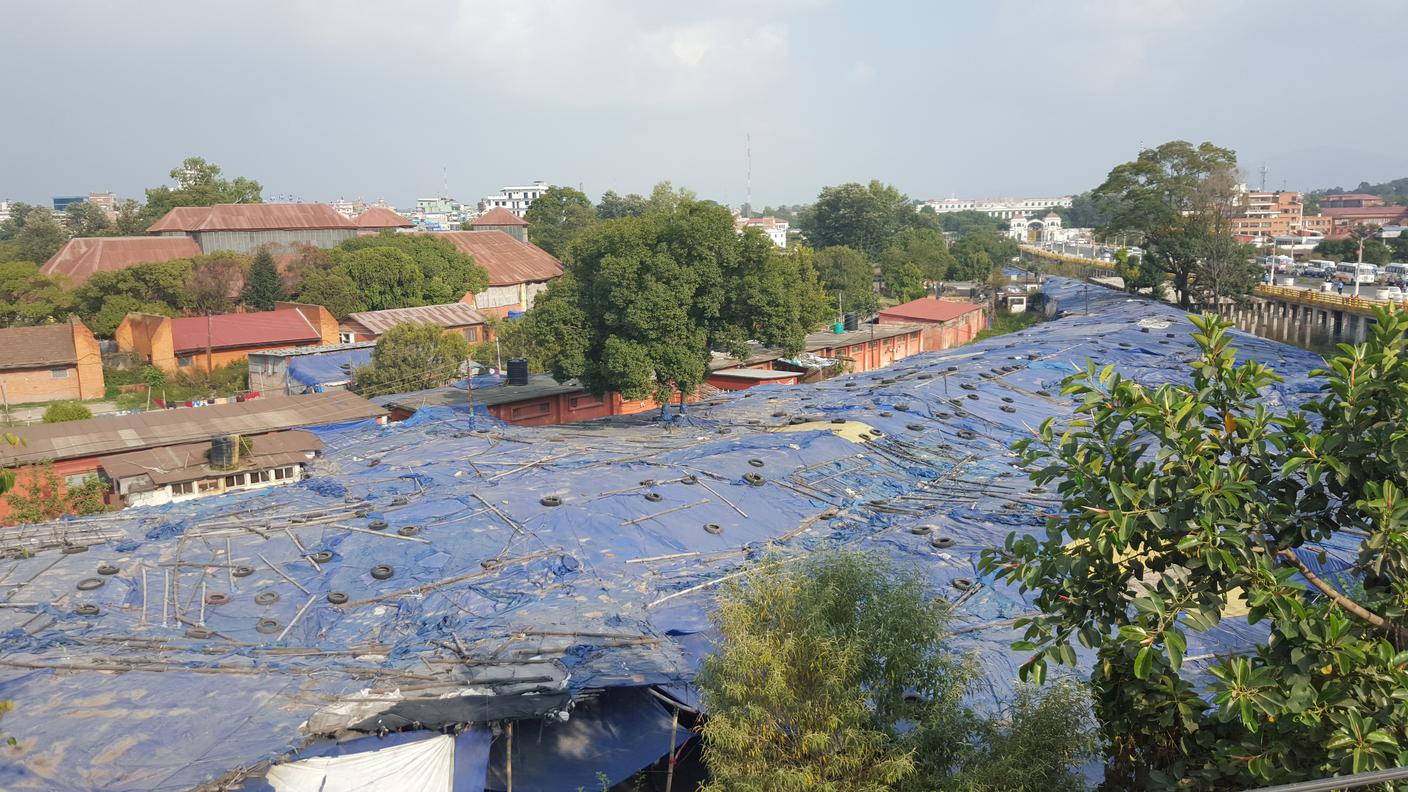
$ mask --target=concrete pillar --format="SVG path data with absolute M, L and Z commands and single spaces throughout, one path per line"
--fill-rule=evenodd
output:
M 1356 345 L 1364 343 L 1367 337 L 1367 328 L 1368 316 L 1353 315 L 1352 333 L 1353 343 Z

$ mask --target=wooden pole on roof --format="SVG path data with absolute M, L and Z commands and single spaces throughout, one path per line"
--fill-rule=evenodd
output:
M 513 721 L 508 721 L 506 729 L 507 733 L 506 756 L 506 792 L 512 792 L 513 788 L 512 767 L 513 733 Z
M 669 751 L 669 756 L 665 792 L 672 792 L 673 777 L 675 769 L 677 756 L 676 749 L 677 732 L 679 719 L 679 707 L 672 707 L 672 721 Z
M 213 371 L 213 350 L 212 321 L 211 314 L 207 311 L 207 376 Z

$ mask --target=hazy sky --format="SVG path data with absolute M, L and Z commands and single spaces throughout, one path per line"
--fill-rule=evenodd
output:
M 879 177 L 917 198 L 1057 194 L 1091 188 L 1115 164 L 1165 139 L 1209 140 L 1235 149 L 1254 186 L 1266 164 L 1268 187 L 1312 188 L 1408 176 L 1405 141 L 1408 3 L 1401 0 L 1164 0 L 849 2 L 611 2 L 512 0 L 489 2 L 251 0 L 211 3 L 188 0 L 0 0 L 0 46 L 7 72 L 0 84 L 0 197 L 31 200 L 99 190 L 137 197 L 187 155 L 199 155 L 263 183 L 266 195 L 309 200 L 381 196 L 400 206 L 441 192 L 444 167 L 451 196 L 470 202 L 506 184 L 537 180 L 583 187 L 594 198 L 606 189 L 643 192 L 664 178 L 721 202 L 742 203 L 747 191 L 746 136 L 751 134 L 754 205 L 809 201 L 823 185 Z

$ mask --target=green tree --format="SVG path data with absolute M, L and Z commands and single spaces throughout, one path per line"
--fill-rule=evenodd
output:
M 225 313 L 233 310 L 237 299 L 244 290 L 251 265 L 249 257 L 229 252 L 217 252 L 193 258 L 190 276 L 186 287 L 189 297 L 187 307 L 198 314 L 208 314 Z
M 339 250 L 336 256 L 339 263 L 334 272 L 343 275 L 353 284 L 367 310 L 381 310 L 389 308 L 410 307 L 425 304 L 423 299 L 425 280 L 422 271 L 408 254 L 394 247 L 378 246 L 349 251 Z
M 609 189 L 602 197 L 596 208 L 599 220 L 607 220 L 638 216 L 647 212 L 647 202 L 643 196 L 633 193 L 623 197 Z
M 9 326 L 40 324 L 53 321 L 63 321 L 74 311 L 76 303 L 73 294 L 64 289 L 52 279 L 40 273 L 38 265 L 24 260 L 0 264 L 0 323 Z
M 93 316 L 102 310 L 104 303 L 111 297 L 126 297 L 146 306 L 165 306 L 153 312 L 174 316 L 179 310 L 192 308 L 192 300 L 189 288 L 194 264 L 192 259 L 175 259 L 169 261 L 138 264 L 119 270 L 95 273 L 73 292 L 79 314 L 85 317 Z
M 694 203 L 698 200 L 694 192 L 683 187 L 676 189 L 669 180 L 657 183 L 653 188 L 651 195 L 645 200 L 645 212 L 650 213 L 672 213 L 684 205 Z
M 10 204 L 8 218 L 0 223 L 0 240 L 13 240 L 23 227 L 30 214 L 35 210 L 43 208 L 25 202 L 15 201 Z
M 93 417 L 90 409 L 82 403 L 75 401 L 59 401 L 49 405 L 44 412 L 42 418 L 42 423 L 57 423 L 87 419 Z
M 914 263 L 902 260 L 896 261 L 882 260 L 881 270 L 886 292 L 891 297 L 900 302 L 907 302 L 925 296 L 928 292 L 922 271 Z
M 909 228 L 898 233 L 890 246 L 880 254 L 879 260 L 882 271 L 905 264 L 912 264 L 917 268 L 922 278 L 927 281 L 938 281 L 946 278 L 955 261 L 944 235 L 936 230 L 924 228 Z
M 1194 295 L 1191 288 L 1213 236 L 1230 235 L 1229 216 L 1237 181 L 1236 153 L 1205 142 L 1196 147 L 1184 141 L 1171 141 L 1158 147 L 1141 151 L 1136 159 L 1116 166 L 1093 194 L 1093 199 L 1109 210 L 1109 221 L 1099 230 L 1106 235 L 1131 233 L 1141 238 L 1145 249 L 1144 265 L 1157 267 L 1171 276 L 1181 307 L 1188 308 Z
M 272 310 L 277 302 L 283 301 L 287 298 L 282 277 L 271 255 L 266 251 L 261 251 L 254 257 L 242 294 L 242 301 L 246 307 L 262 311 Z
M 589 198 L 580 191 L 566 187 L 551 187 L 536 198 L 525 213 L 529 237 L 532 242 L 558 258 L 562 258 L 566 254 L 568 244 L 579 234 L 597 222 L 597 212 Z
M 378 339 L 369 364 L 359 368 L 354 372 L 353 390 L 366 397 L 407 392 L 440 387 L 461 378 L 463 365 L 471 358 L 469 344 L 462 334 L 446 331 L 437 325 L 407 323 L 394 326 Z
M 312 270 L 302 276 L 298 298 L 299 302 L 323 306 L 337 319 L 341 319 L 352 313 L 367 310 L 357 287 L 349 277 L 338 271 Z
M 905 228 L 922 227 L 937 228 L 940 221 L 931 213 L 925 217 L 916 211 L 910 199 L 892 186 L 873 180 L 867 185 L 852 183 L 823 188 L 813 206 L 799 217 L 801 229 L 809 244 L 819 249 L 834 246 L 847 246 L 871 255 L 877 255 L 891 245 L 896 234 Z
M 875 278 L 874 267 L 860 251 L 844 246 L 833 246 L 815 251 L 815 264 L 822 287 L 829 297 L 838 297 L 842 311 L 866 314 L 874 311 L 878 305 L 878 296 L 875 290 Z
M 704 380 L 713 348 L 741 355 L 746 340 L 799 350 L 820 299 L 800 259 L 788 259 L 756 232 L 739 236 L 734 230 L 732 215 L 721 206 L 683 199 L 673 208 L 601 223 L 577 239 L 573 246 L 573 266 L 540 296 L 527 317 L 536 345 L 550 351 L 547 366 L 557 379 L 578 378 L 594 392 L 616 391 L 631 399 L 653 396 L 663 403 L 676 390 L 683 396 L 693 393 Z
M 1320 398 L 1307 404 L 1307 413 L 1272 414 L 1261 393 L 1279 377 L 1255 360 L 1238 364 L 1224 323 L 1212 317 L 1194 317 L 1201 354 L 1192 364 L 1192 382 L 1147 388 L 1094 365 L 1066 382 L 1065 393 L 1078 403 L 1078 419 L 1062 432 L 1050 419 L 1018 447 L 1038 483 L 1057 482 L 1062 502 L 1040 536 L 1010 536 L 1002 548 L 983 554 L 982 569 L 1035 593 L 1040 615 L 1024 620 L 1025 676 L 1041 679 L 1049 662 L 1075 663 L 1074 641 L 1097 651 L 1092 677 L 1096 708 L 1109 750 L 1105 783 L 1112 788 L 1242 788 L 1394 766 L 1403 761 L 1408 708 L 1399 692 L 1408 681 L 1408 655 L 1400 650 L 1408 635 L 1408 429 L 1408 371 L 1401 362 L 1408 347 L 1408 318 L 1381 310 L 1366 344 L 1343 347 L 1319 373 Z M 1206 632 L 1236 612 L 1268 626 L 1270 635 L 1236 656 L 1211 660 L 1212 685 L 1203 692 L 1194 687 L 1186 657 L 1190 633 Z M 1335 581 L 1311 570 L 1325 559 L 1324 543 L 1336 535 L 1359 543 L 1357 562 Z
M 972 210 L 941 213 L 938 218 L 943 231 L 954 234 L 961 235 L 975 229 L 984 228 L 996 231 L 1005 230 L 1005 222 L 984 212 Z
M 59 250 L 70 237 L 68 230 L 48 209 L 37 208 L 30 211 L 14 237 L 20 259 L 42 265 Z
M 142 301 L 127 294 L 115 294 L 104 297 L 97 311 L 87 315 L 89 328 L 97 337 L 112 338 L 117 328 L 129 313 L 140 313 L 167 316 L 176 316 L 178 312 L 173 306 L 160 301 Z
M 414 301 L 404 305 L 457 303 L 465 294 L 477 294 L 488 286 L 488 273 L 469 256 L 461 252 L 448 240 L 431 234 L 404 234 L 393 232 L 384 232 L 378 235 L 358 237 L 341 243 L 333 253 L 333 259 L 341 263 L 345 254 L 377 248 L 391 249 L 404 253 L 420 271 L 422 284 Z M 364 294 L 364 299 L 370 304 L 372 299 Z M 394 305 L 386 307 L 403 307 Z
M 69 204 L 65 210 L 64 221 L 71 236 L 76 237 L 88 237 L 101 235 L 112 226 L 111 222 L 101 208 L 86 201 L 78 201 Z
M 65 516 L 97 513 L 107 509 L 102 498 L 108 487 L 99 476 L 91 476 L 81 484 L 66 488 L 50 463 L 28 471 L 13 487 L 5 497 L 10 507 L 9 519 L 20 524 L 43 522 L 57 519 Z
M 262 188 L 258 182 L 241 177 L 230 179 L 222 179 L 220 167 L 199 157 L 189 157 L 168 174 L 177 184 L 175 189 L 163 185 L 146 190 L 146 205 L 143 213 L 144 227 L 154 222 L 173 208 L 213 206 L 217 204 L 260 203 Z
M 704 757 L 712 778 L 705 790 L 905 790 L 1080 789 L 1072 770 L 1091 751 L 1090 728 L 1084 722 L 1085 702 L 1067 687 L 1051 703 L 1072 708 L 1063 718 L 1035 692 L 1023 692 L 1016 714 L 1024 720 L 1005 723 L 984 720 L 962 707 L 962 697 L 974 678 L 973 667 L 943 647 L 949 610 L 943 600 L 932 599 L 921 576 L 864 553 L 823 553 L 785 566 L 783 561 L 765 562 L 723 590 L 713 619 L 723 639 L 703 663 L 698 681 L 709 716 L 703 727 Z M 1068 730 L 1040 735 L 1034 729 L 1057 724 Z M 995 746 L 983 751 L 973 743 L 981 735 Z M 1008 785 L 1018 778 L 1031 786 Z
M 116 204 L 116 218 L 109 227 L 103 230 L 100 235 L 107 236 L 136 236 L 145 234 L 147 228 L 152 224 L 146 220 L 144 204 L 132 199 L 123 199 Z

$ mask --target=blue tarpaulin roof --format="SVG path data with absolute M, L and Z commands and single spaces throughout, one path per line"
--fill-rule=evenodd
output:
M 1091 287 L 1087 315 L 1082 284 L 1053 278 L 1046 288 L 1068 313 L 1036 328 L 813 385 L 764 386 L 710 398 L 668 424 L 643 418 L 539 428 L 514 428 L 454 407 L 424 409 L 411 421 L 383 428 L 362 424 L 318 430 L 328 448 L 308 479 L 299 484 L 0 532 L 0 602 L 0 698 L 15 702 L 0 728 L 18 744 L 0 754 L 0 789 L 173 790 L 260 774 L 266 762 L 295 758 L 340 733 L 452 728 L 517 718 L 547 728 L 590 704 L 602 771 L 647 760 L 668 745 L 659 714 L 621 692 L 659 685 L 684 702 L 696 701 L 690 682 L 710 643 L 708 615 L 718 584 L 762 558 L 787 558 L 830 546 L 874 550 L 923 570 L 937 591 L 958 600 L 957 577 L 979 580 L 962 598 L 956 642 L 985 663 L 994 696 L 1005 694 L 1024 655 L 1010 651 L 1011 620 L 1031 610 L 1022 593 L 976 574 L 977 555 L 1013 531 L 1036 531 L 1054 496 L 1033 491 L 1009 445 L 1046 417 L 1071 414 L 1057 383 L 1088 358 L 1109 363 L 1146 385 L 1185 380 L 1195 352 L 1186 316 L 1169 307 Z M 1317 356 L 1288 346 L 1236 333 L 1242 353 L 1273 364 L 1286 379 L 1263 396 L 1272 409 L 1306 400 Z M 591 761 L 563 761 L 570 740 L 545 739 L 523 745 L 528 762 L 563 771 L 514 789 L 572 790 L 597 786 Z M 1212 632 L 1190 636 L 1189 658 L 1244 646 L 1259 630 L 1230 619 Z M 1329 547 L 1329 569 L 1352 557 L 1352 547 Z M 954 540 L 941 550 L 930 542 L 935 535 Z M 62 542 L 88 552 L 60 553 Z
M 309 386 L 348 382 L 351 378 L 351 371 L 342 367 L 349 364 L 353 369 L 369 363 L 374 347 L 369 347 L 295 356 L 290 358 L 288 364 L 288 375 L 290 379 Z

